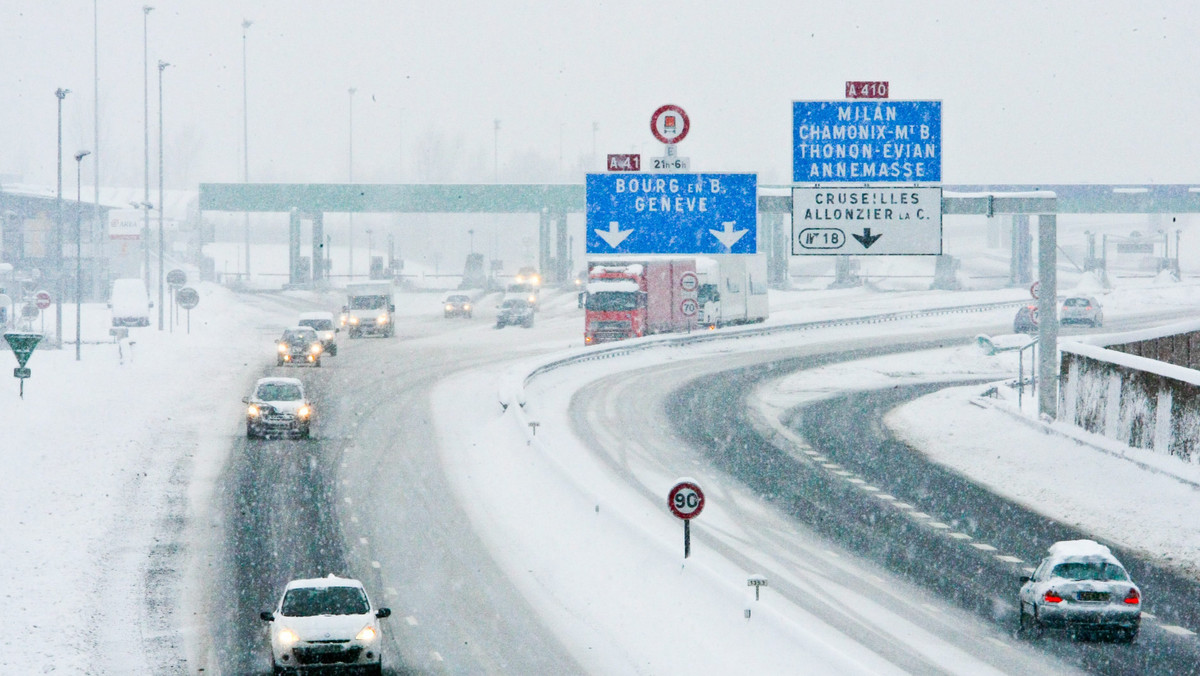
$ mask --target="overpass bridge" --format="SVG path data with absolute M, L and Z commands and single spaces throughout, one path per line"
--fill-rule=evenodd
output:
M 561 283 L 570 278 L 567 214 L 585 214 L 586 198 L 584 184 L 317 184 L 200 183 L 198 208 L 202 211 L 290 214 L 289 278 L 292 284 L 321 281 L 325 276 L 324 229 L 325 213 L 433 213 L 536 214 L 539 219 L 539 266 L 549 283 Z M 1041 214 L 1200 214 L 1200 184 L 943 184 L 943 215 L 1013 215 L 1014 282 L 1027 283 L 1032 240 L 1029 234 L 1029 216 Z M 760 251 L 767 253 L 772 284 L 782 282 L 787 273 L 790 235 L 784 228 L 792 209 L 790 185 L 759 185 Z M 303 223 L 310 220 L 313 261 L 310 278 L 304 278 L 300 264 Z

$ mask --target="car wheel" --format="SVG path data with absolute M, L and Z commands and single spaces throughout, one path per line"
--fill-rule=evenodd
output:
M 252 439 L 257 436 L 252 427 L 247 423 L 246 434 L 246 439 Z
M 337 346 L 335 345 L 331 345 L 328 351 L 329 356 L 336 356 L 337 354 Z
M 314 367 L 319 367 L 321 366 L 321 362 L 320 358 L 318 358 L 314 360 Z
M 277 361 L 277 366 L 281 367 L 282 366 L 284 365 L 284 361 L 282 358 L 278 358 Z
M 305 426 L 299 430 L 299 436 L 302 438 L 307 439 L 311 437 L 311 431 L 309 426 Z

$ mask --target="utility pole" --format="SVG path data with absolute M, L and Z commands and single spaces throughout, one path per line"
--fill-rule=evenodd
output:
M 144 203 L 149 203 L 150 178 L 149 173 L 149 119 L 148 50 L 148 15 L 154 8 L 147 5 L 143 7 L 143 15 L 144 81 Z M 150 270 L 149 243 L 150 229 L 149 212 L 147 208 L 144 212 L 144 225 L 142 233 L 144 276 L 145 285 L 148 289 L 150 285 Z
M 76 277 L 75 281 L 76 319 L 76 361 L 81 361 L 81 315 L 82 293 L 82 276 L 81 251 L 82 231 L 81 176 L 81 166 L 83 158 L 91 153 L 82 149 L 74 155 L 77 163 L 77 193 L 76 216 Z
M 244 161 L 243 172 L 243 183 L 248 183 L 248 96 L 247 73 L 247 32 L 253 21 L 243 19 L 242 23 L 243 33 L 243 132 L 243 157 Z M 249 212 L 244 212 L 245 265 L 245 282 L 249 282 L 251 271 L 251 240 Z
M 56 224 L 53 250 L 47 258 L 53 258 L 55 269 L 55 283 L 56 347 L 61 350 L 62 342 L 62 297 L 64 292 L 62 248 L 63 244 L 62 227 L 62 101 L 71 90 L 60 88 L 55 93 L 58 100 L 57 145 L 57 178 L 56 201 Z
M 356 88 L 352 87 L 348 89 L 349 99 L 349 125 L 348 133 L 349 137 L 348 146 L 348 180 L 351 185 L 354 181 L 353 174 L 353 106 L 354 96 L 357 90 Z M 353 257 L 354 247 L 353 242 L 354 226 L 353 211 L 348 214 L 349 222 L 348 247 L 349 251 L 348 258 L 348 283 L 353 281 Z
M 164 250 L 165 246 L 164 227 L 164 206 L 163 117 L 163 72 L 170 64 L 161 60 L 158 62 L 159 80 L 159 129 L 158 148 L 159 152 L 158 163 L 158 185 L 159 189 L 158 206 L 158 237 L 159 241 L 158 252 L 158 330 L 162 331 L 164 327 Z

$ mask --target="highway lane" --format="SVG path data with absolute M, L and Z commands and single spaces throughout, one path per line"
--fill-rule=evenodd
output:
M 772 445 L 746 416 L 742 403 L 762 382 L 799 369 L 866 356 L 862 352 L 830 352 L 816 358 L 764 359 L 762 363 L 697 377 L 674 394 L 665 409 L 682 436 L 703 449 L 713 464 L 734 475 L 799 521 L 862 557 L 877 562 L 1007 633 L 1015 629 L 1017 577 L 1055 541 L 1088 536 L 994 495 L 964 479 L 926 461 L 921 455 L 889 438 L 880 421 L 890 406 L 939 386 L 889 388 L 885 391 L 836 397 L 789 413 L 783 420 L 813 446 L 815 458 L 801 448 Z M 1179 637 L 1148 620 L 1136 646 L 1055 640 L 1021 643 L 1026 653 L 1050 655 L 1088 671 L 1107 674 L 1198 673 L 1200 652 L 1194 637 Z M 1160 621 L 1195 626 L 1198 584 L 1160 569 L 1130 552 L 1117 551 L 1150 599 L 1160 599 L 1161 610 L 1149 601 L 1148 609 L 1161 615 Z M 917 347 L 881 344 L 871 355 Z M 880 494 L 897 498 L 893 501 L 879 499 Z M 997 558 L 1015 554 L 1016 561 Z M 977 548 L 982 542 L 995 549 Z
M 857 537 L 855 519 L 843 519 L 840 512 L 863 513 L 850 495 L 828 494 L 828 504 L 798 505 L 793 496 L 797 476 L 788 469 L 789 458 L 768 451 L 753 429 L 742 418 L 742 391 L 764 377 L 785 373 L 798 365 L 829 362 L 819 348 L 804 347 L 760 353 L 729 353 L 617 373 L 579 389 L 570 405 L 575 434 L 617 473 L 635 485 L 649 477 L 691 475 L 715 487 L 741 484 L 749 489 L 709 491 L 708 498 L 736 514 L 745 531 L 713 533 L 701 519 L 693 530 L 693 548 L 714 549 L 746 569 L 762 572 L 771 580 L 770 594 L 779 594 L 898 667 L 912 673 L 963 673 L 964 664 L 1011 674 L 1072 673 L 1072 668 L 1056 659 L 1027 653 L 1018 642 L 948 605 L 942 595 L 847 554 L 856 551 L 812 525 L 813 519 L 852 540 Z M 779 520 L 765 516 L 759 501 L 771 502 L 782 510 Z M 648 486 L 641 486 L 646 498 L 658 503 L 663 499 Z M 807 509 L 806 519 L 796 518 L 795 509 Z M 873 347 L 857 354 L 877 353 Z M 639 430 L 635 436 L 622 430 Z
M 527 334 L 499 332 L 490 341 L 488 317 L 452 322 L 433 316 L 404 322 L 397 338 L 354 340 L 339 335 L 339 356 L 326 359 L 323 368 L 265 367 L 263 374 L 301 377 L 316 401 L 317 417 L 312 440 L 237 440 L 220 482 L 219 508 L 224 543 L 208 606 L 218 609 L 208 620 L 222 674 L 262 674 L 271 671 L 266 625 L 257 614 L 273 606 L 288 579 L 333 573 L 361 578 L 376 604 L 390 606 L 395 614 L 385 622 L 385 674 L 576 673 L 580 671 L 495 565 L 471 529 L 443 476 L 428 408 L 428 392 L 435 382 L 456 370 L 528 352 Z M 495 343 L 494 348 L 464 350 L 458 332 L 474 332 L 473 345 Z

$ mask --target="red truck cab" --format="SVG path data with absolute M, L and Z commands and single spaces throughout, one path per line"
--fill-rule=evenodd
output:
M 589 264 L 585 306 L 585 345 L 662 333 L 687 331 L 695 326 L 697 309 L 696 296 L 697 279 L 695 261 L 691 259 L 658 259 L 645 261 L 593 262 Z

